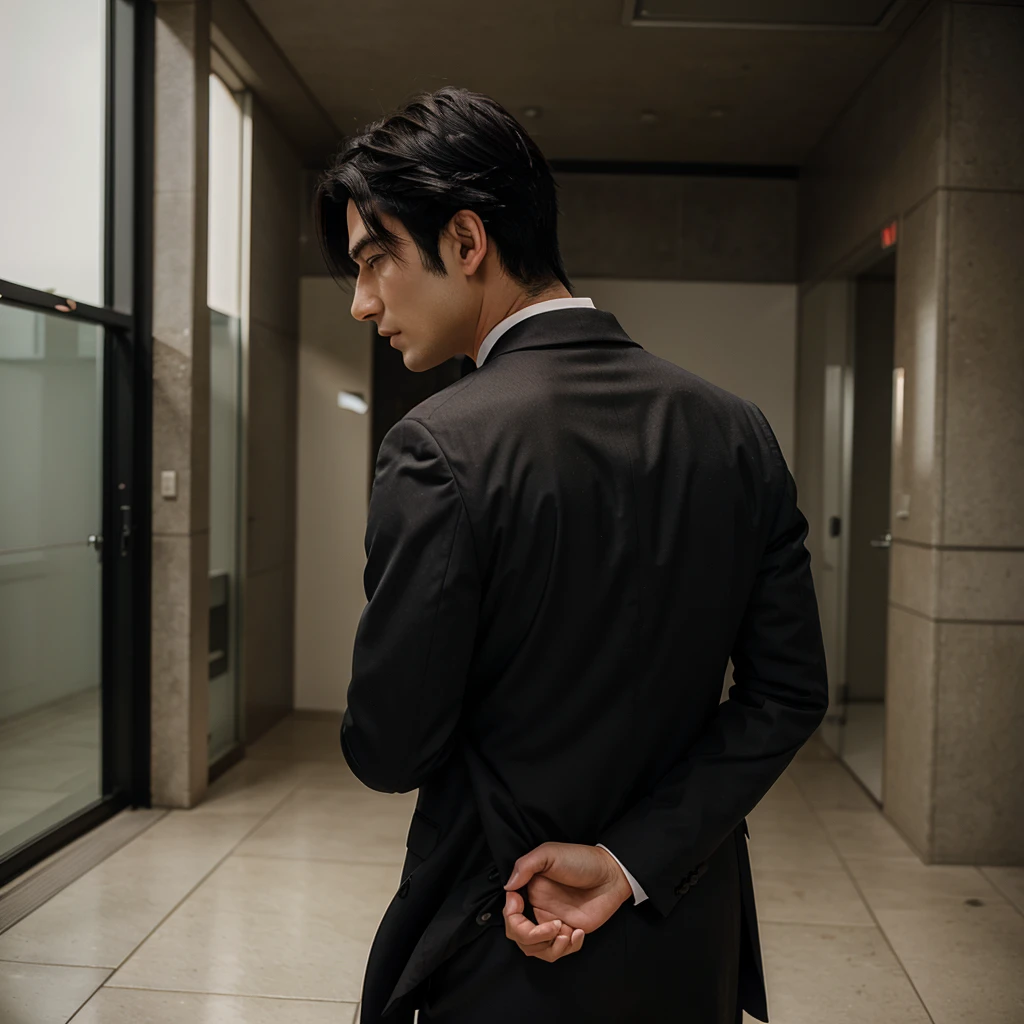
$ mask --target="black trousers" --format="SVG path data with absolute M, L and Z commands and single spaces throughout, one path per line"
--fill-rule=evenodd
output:
M 741 1018 L 737 998 L 741 914 L 739 877 L 735 839 L 730 835 L 710 859 L 706 873 L 665 919 L 647 903 L 636 906 L 627 901 L 604 927 L 586 937 L 582 951 L 552 963 L 525 956 L 499 926 L 482 928 L 479 936 L 444 962 L 425 983 L 419 1015 L 420 1024 L 602 1024 L 736 1024 Z

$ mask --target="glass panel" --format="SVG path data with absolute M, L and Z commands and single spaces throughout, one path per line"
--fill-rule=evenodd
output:
M 106 0 L 48 0 L 44 3 L 4 3 L 0 50 L 0 131 L 5 153 L 18 156 L 0 161 L 0 278 L 101 306 L 103 302 L 104 175 L 106 128 Z
M 237 717 L 238 665 L 238 571 L 239 363 L 239 320 L 211 310 L 210 533 L 210 732 L 209 753 L 211 762 L 231 748 L 238 740 Z
M 239 740 L 238 711 L 239 537 L 240 370 L 241 362 L 240 330 L 242 257 L 243 113 L 238 99 L 216 75 L 210 75 L 209 217 L 208 244 L 208 301 L 211 319 L 210 525 L 210 720 L 209 753 L 211 762 L 231 749 Z
M 99 326 L 0 305 L 0 522 L 0 856 L 96 800 L 101 794 L 101 568 L 97 549 L 87 540 L 101 531 L 103 331 Z
M 237 98 L 217 75 L 210 75 L 210 110 L 208 260 L 208 306 L 232 317 L 240 316 L 241 249 L 242 146 L 243 115 Z

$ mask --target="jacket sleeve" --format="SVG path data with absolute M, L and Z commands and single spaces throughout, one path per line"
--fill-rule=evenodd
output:
M 649 795 L 606 830 L 600 841 L 628 866 L 660 913 L 667 915 L 703 873 L 708 858 L 762 798 L 823 719 L 828 704 L 828 687 L 818 611 L 806 547 L 807 521 L 796 505 L 796 486 L 766 421 L 756 408 L 752 408 L 772 458 L 770 498 L 775 505 L 773 524 L 733 648 L 734 683 L 702 735 Z
M 476 632 L 479 598 L 476 552 L 462 497 L 443 452 L 424 423 L 404 418 L 385 435 L 378 457 L 368 514 L 364 584 L 367 601 L 356 632 L 351 679 L 341 735 L 343 753 L 354 774 L 370 787 L 381 792 L 406 792 L 418 787 L 423 779 L 448 756 L 460 711 Z

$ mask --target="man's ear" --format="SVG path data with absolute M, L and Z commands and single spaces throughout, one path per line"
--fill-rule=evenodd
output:
M 483 223 L 477 212 L 470 210 L 460 210 L 452 217 L 446 229 L 452 242 L 453 255 L 462 271 L 467 277 L 475 273 L 486 256 L 489 240 Z

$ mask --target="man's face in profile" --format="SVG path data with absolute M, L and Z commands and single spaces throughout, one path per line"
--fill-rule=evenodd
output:
M 407 369 L 419 372 L 435 367 L 458 353 L 468 351 L 472 344 L 475 319 L 471 294 L 464 275 L 451 265 L 449 255 L 450 241 L 442 236 L 440 250 L 449 272 L 444 276 L 433 273 L 424 266 L 415 242 L 398 219 L 382 213 L 383 224 L 401 240 L 397 259 L 370 239 L 354 202 L 349 200 L 347 208 L 349 250 L 354 256 L 358 271 L 351 310 L 352 317 L 375 322 L 381 336 L 390 337 L 391 346 L 401 351 Z

